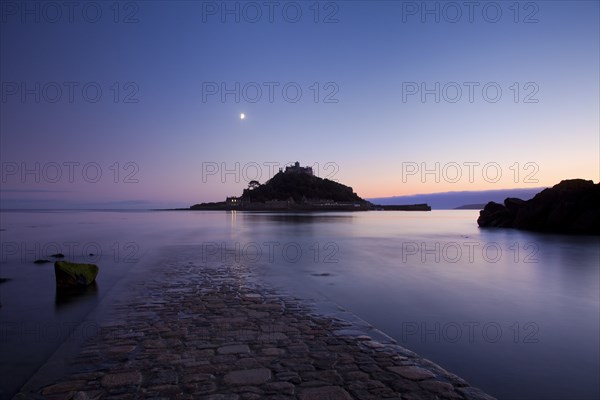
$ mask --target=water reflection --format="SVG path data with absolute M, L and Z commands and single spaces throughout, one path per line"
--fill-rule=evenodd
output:
M 343 214 L 339 214 L 325 213 L 321 214 L 308 212 L 304 213 L 268 213 L 255 212 L 251 213 L 244 213 L 243 218 L 252 222 L 253 220 L 257 221 L 274 222 L 285 224 L 319 223 L 333 222 L 336 223 L 350 221 L 353 219 L 353 214 L 349 213 Z
M 1 268 L 2 277 L 13 281 L 1 284 L 1 323 L 69 323 L 81 320 L 108 291 L 107 301 L 113 298 L 112 283 L 132 269 L 126 245 L 133 242 L 141 249 L 133 257 L 140 260 L 138 273 L 145 273 L 144 255 L 156 250 L 167 260 L 177 261 L 183 254 L 202 263 L 203 253 L 246 269 L 275 285 L 308 299 L 326 299 L 359 316 L 396 339 L 401 344 L 438 363 L 499 398 L 599 399 L 599 293 L 600 237 L 569 236 L 498 229 L 477 229 L 477 211 L 434 211 L 427 213 L 393 212 L 357 213 L 272 213 L 179 211 L 147 213 L 3 213 L 3 240 L 26 245 L 26 251 L 49 244 L 78 242 L 80 250 L 87 243 L 99 243 L 103 250 L 98 285 L 67 293 L 56 291 L 53 270 L 32 264 L 37 255 L 27 253 L 25 263 L 19 250 Z M 0 365 L 0 386 L 2 376 L 11 376 L 9 391 L 29 376 L 52 350 L 53 343 L 31 340 L 11 331 L 0 345 L 0 352 L 8 362 Z M 15 359 L 24 366 L 19 374 L 15 373 Z M 79 222 L 98 222 L 92 230 Z M 46 223 L 53 228 L 25 228 Z M 14 345 L 20 339 L 27 345 Z
M 97 284 L 94 280 L 90 285 L 85 286 L 81 285 L 70 287 L 56 287 L 55 298 L 55 309 L 57 312 L 63 310 L 76 303 L 91 301 L 95 301 L 98 296 L 99 289 Z

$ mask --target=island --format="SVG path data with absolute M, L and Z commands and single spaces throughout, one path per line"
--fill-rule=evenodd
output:
M 264 184 L 254 180 L 249 182 L 248 186 L 239 197 L 228 197 L 222 202 L 202 203 L 191 206 L 188 210 L 228 210 L 251 211 L 364 211 L 375 210 L 430 211 L 431 207 L 426 204 L 400 205 L 376 205 L 360 197 L 354 192 L 352 187 L 327 179 L 315 176 L 310 166 L 302 167 L 298 161 L 294 164 L 282 169 Z

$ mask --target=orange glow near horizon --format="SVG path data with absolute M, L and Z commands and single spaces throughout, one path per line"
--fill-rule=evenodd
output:
M 525 183 L 521 182 L 514 183 L 509 180 L 503 180 L 496 183 L 481 182 L 477 183 L 462 182 L 455 183 L 440 181 L 439 183 L 433 182 L 410 182 L 402 183 L 400 178 L 397 182 L 389 183 L 368 181 L 356 182 L 354 185 L 350 184 L 358 195 L 364 198 L 381 198 L 399 196 L 405 196 L 440 193 L 455 192 L 488 191 L 501 190 L 543 188 L 551 187 L 557 184 L 563 180 L 572 179 L 586 179 L 598 183 L 600 179 L 589 176 L 577 175 L 572 176 L 558 176 L 554 178 L 540 179 L 536 182 Z

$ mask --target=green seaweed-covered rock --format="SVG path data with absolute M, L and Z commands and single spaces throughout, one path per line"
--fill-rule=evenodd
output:
M 73 263 L 66 261 L 56 261 L 54 265 L 55 269 L 56 282 L 57 286 L 62 287 L 83 286 L 87 286 L 94 282 L 99 270 L 98 266 L 94 264 L 87 264 Z

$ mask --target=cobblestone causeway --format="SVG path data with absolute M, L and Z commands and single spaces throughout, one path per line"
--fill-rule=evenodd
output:
M 15 399 L 142 399 L 203 399 L 210 400 L 295 399 L 308 400 L 393 399 L 415 400 L 420 399 L 494 399 L 433 363 L 398 345 L 381 343 L 368 336 L 345 333 L 353 332 L 347 322 L 317 315 L 306 302 L 281 294 L 248 278 L 248 273 L 235 266 L 206 267 L 177 262 L 167 264 L 159 271 L 143 275 L 142 279 L 131 282 L 126 295 L 110 307 L 110 318 L 103 322 L 98 334 L 87 340 L 74 358 L 69 360 L 68 372 L 57 381 L 31 392 L 21 391 Z

